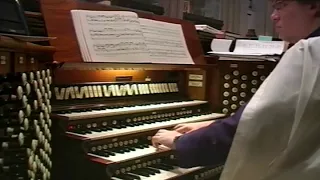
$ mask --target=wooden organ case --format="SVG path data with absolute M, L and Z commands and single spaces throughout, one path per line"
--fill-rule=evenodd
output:
M 72 179 L 76 180 L 105 179 L 123 180 L 146 179 L 155 179 L 159 180 L 172 179 L 193 180 L 208 179 L 218 179 L 223 167 L 223 163 L 210 167 L 197 167 L 188 169 L 177 167 L 174 151 L 157 151 L 151 145 L 151 137 L 160 129 L 169 129 L 180 123 L 196 122 L 221 118 L 232 111 L 222 106 L 223 98 L 220 94 L 224 90 L 219 86 L 224 83 L 221 78 L 226 73 L 235 73 L 229 69 L 228 64 L 221 64 L 211 57 L 207 59 L 210 64 L 206 63 L 194 25 L 189 22 L 150 14 L 138 13 L 140 17 L 161 21 L 181 24 L 189 51 L 196 65 L 140 64 L 116 63 L 83 63 L 77 41 L 70 13 L 71 9 L 100 10 L 110 11 L 119 9 L 112 7 L 69 0 L 41 0 L 41 7 L 49 36 L 58 37 L 50 42 L 58 51 L 53 55 L 58 67 L 53 72 L 52 102 L 53 138 L 53 180 Z M 240 70 L 239 74 L 243 75 L 249 72 Z M 220 72 L 220 64 L 224 70 Z M 245 65 L 240 67 L 246 69 Z
M 0 114 L 0 180 L 21 180 L 50 179 L 52 165 L 51 156 L 52 152 L 51 141 L 52 138 L 51 129 L 52 122 L 50 117 L 51 109 L 50 100 L 52 95 L 50 87 L 52 83 L 51 70 L 46 64 L 52 62 L 52 55 L 55 51 L 55 47 L 38 45 L 32 43 L 18 40 L 5 36 L 0 36 L 0 102 L 1 100 Z

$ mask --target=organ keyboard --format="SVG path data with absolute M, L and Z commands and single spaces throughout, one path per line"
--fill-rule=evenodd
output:
M 113 172 L 113 167 L 124 164 L 130 161 L 138 161 L 142 158 L 154 158 L 166 153 L 168 151 L 159 151 L 151 145 L 151 137 L 155 134 L 157 130 L 165 128 L 172 128 L 177 124 L 211 120 L 224 117 L 223 114 L 213 113 L 207 101 L 199 100 L 194 100 L 187 98 L 179 88 L 178 82 L 119 82 L 115 83 L 94 83 L 66 85 L 56 85 L 53 96 L 55 101 L 53 118 L 58 122 L 57 128 L 59 129 L 57 133 L 61 137 L 55 143 L 65 142 L 63 146 L 56 145 L 60 156 L 61 171 L 68 169 L 67 171 L 79 172 L 81 168 L 90 168 L 98 166 L 104 167 L 106 170 L 101 170 L 96 173 L 95 179 L 100 179 L 111 178 L 111 175 L 104 172 L 109 171 Z M 161 169 L 149 179 L 171 179 L 204 168 L 186 169 L 182 169 L 178 167 L 171 167 L 174 169 Z M 78 162 L 84 164 L 83 167 L 76 168 L 69 166 Z M 145 179 L 142 174 L 147 173 L 151 170 L 143 171 L 142 169 L 139 179 Z M 121 176 L 113 177 L 119 179 L 134 175 L 130 174 Z M 89 102 L 86 106 L 83 101 Z M 59 153 L 65 153 L 64 157 Z M 73 176 L 69 176 L 68 178 L 76 178 Z M 145 87 L 143 88 L 135 88 L 133 87 Z M 91 173 L 90 178 L 94 178 Z M 85 175 L 81 175 L 84 180 Z M 58 178 L 67 178 L 63 176 Z
M 179 118 L 166 118 L 157 120 L 153 120 L 144 122 L 136 123 L 130 123 L 130 122 L 126 125 L 125 123 L 118 126 L 116 124 L 120 123 L 115 121 L 112 122 L 116 125 L 114 126 L 107 127 L 102 129 L 98 127 L 97 129 L 90 128 L 85 132 L 82 131 L 81 133 L 85 133 L 84 135 L 80 135 L 76 133 L 71 132 L 67 132 L 68 135 L 73 135 L 82 137 L 90 139 L 103 138 L 109 138 L 120 135 L 124 135 L 133 133 L 140 132 L 157 129 L 167 128 L 172 127 L 179 124 L 195 122 L 215 119 L 223 117 L 225 115 L 213 113 L 209 113 L 211 114 L 192 115 L 191 117 Z
M 157 153 L 157 151 L 151 144 L 151 140 L 152 136 L 157 132 L 153 131 L 149 131 L 144 133 L 136 133 L 129 136 L 119 136 L 115 138 L 110 138 L 98 140 L 88 141 L 85 147 L 86 147 L 85 151 L 87 152 L 89 157 L 96 158 L 100 158 L 104 160 L 108 163 L 121 162 L 126 160 L 135 159 Z
M 94 109 L 83 110 L 83 113 L 79 110 L 66 112 L 62 111 L 59 115 L 68 119 L 69 120 L 75 120 L 91 118 L 97 118 L 101 117 L 117 115 L 126 114 L 137 113 L 147 111 L 161 110 L 173 108 L 184 107 L 203 104 L 207 102 L 204 101 L 194 100 L 193 101 L 173 102 L 162 102 L 150 104 L 137 105 L 135 106 L 133 105 L 129 106 L 117 107 L 105 107 L 101 106 L 93 108 Z
M 172 179 L 190 180 L 193 179 L 197 180 L 200 179 L 209 179 L 220 173 L 223 166 L 207 167 L 206 168 L 202 167 L 185 168 L 181 168 L 176 165 L 174 153 L 168 151 L 154 156 L 148 156 L 142 157 L 138 159 L 128 160 L 125 162 L 112 167 L 107 170 L 107 172 L 111 177 L 112 180 L 149 180 Z M 105 168 L 105 164 L 102 162 L 100 162 L 99 166 L 92 166 L 90 170 L 95 174 L 99 176 L 99 172 L 97 170 Z M 99 161 L 99 159 L 92 158 L 92 161 Z

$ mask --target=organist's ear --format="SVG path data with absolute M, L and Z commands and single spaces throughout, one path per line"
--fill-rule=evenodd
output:
M 316 17 L 320 17 L 320 2 L 315 2 L 311 4 L 310 9 L 315 11 L 315 15 Z

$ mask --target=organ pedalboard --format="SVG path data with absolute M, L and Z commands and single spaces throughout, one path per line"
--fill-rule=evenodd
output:
M 156 150 L 151 144 L 151 137 L 161 128 L 169 129 L 178 124 L 210 120 L 224 117 L 224 115 L 211 112 L 208 102 L 200 100 L 192 100 L 185 97 L 179 90 L 178 82 L 140 82 L 120 83 L 97 83 L 62 85 L 56 85 L 53 90 L 54 94 L 53 112 L 55 135 L 53 140 L 55 165 L 54 174 L 58 176 L 53 179 L 73 179 L 80 180 L 93 179 L 97 180 L 102 179 L 124 180 L 155 179 L 159 180 L 172 179 L 209 179 L 220 174 L 223 166 L 207 167 L 198 167 L 187 169 L 178 167 L 172 150 L 162 151 Z
M 11 73 L 0 75 L 0 150 L 0 180 L 39 180 L 37 179 L 47 180 L 51 179 L 51 174 L 52 162 L 51 160 L 52 148 L 50 144 L 52 137 L 50 129 L 52 124 L 50 117 L 51 110 L 50 99 L 52 95 L 50 89 L 50 85 L 52 84 L 51 71 L 49 69 L 40 71 L 17 73 Z

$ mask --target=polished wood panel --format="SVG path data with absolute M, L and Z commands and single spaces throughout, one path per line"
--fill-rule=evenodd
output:
M 146 82 L 151 81 L 153 82 L 166 81 L 170 80 L 171 81 L 179 80 L 180 76 L 179 75 L 179 71 L 170 72 L 166 71 L 150 71 L 128 70 L 84 70 L 80 71 L 76 70 L 60 70 L 58 69 L 54 71 L 54 83 L 57 84 L 66 84 L 64 85 L 72 84 L 92 82 L 117 82 L 117 77 L 132 77 L 131 82 Z
M 28 42 L 18 40 L 8 37 L 4 36 L 0 36 L 0 48 L 5 48 L 9 51 L 28 52 L 36 52 L 49 53 L 53 53 L 56 51 L 55 47 L 49 46 L 43 46 Z
M 211 104 L 214 111 L 217 112 L 217 109 L 221 106 L 220 99 L 220 78 L 219 80 L 220 74 L 219 67 L 217 66 L 210 66 L 210 68 L 208 68 L 207 73 L 206 90 L 206 100 Z
M 51 67 L 47 65 L 52 63 L 52 56 L 56 49 L 51 46 L 44 46 L 25 41 L 23 41 L 9 37 L 5 36 L 0 36 L 0 74 L 3 74 L 11 72 L 19 72 L 34 71 L 40 69 L 45 69 Z
M 93 62 L 83 63 L 79 62 L 79 63 L 68 62 L 66 63 L 61 63 L 55 62 L 56 66 L 64 70 L 156 70 L 154 71 L 161 70 L 173 71 L 186 70 L 199 70 L 207 68 L 207 66 L 205 65 L 176 65 L 170 64 L 172 65 L 166 64 L 146 64 L 126 63 L 91 63 Z
M 48 36 L 53 37 L 57 37 L 57 39 L 50 41 L 51 45 L 55 46 L 57 50 L 54 57 L 55 61 L 62 62 L 83 62 L 77 40 L 71 16 L 70 10 L 74 9 L 95 10 L 107 11 L 118 10 L 123 10 L 123 9 L 114 7 L 91 3 L 81 2 L 73 0 L 41 0 L 42 13 L 45 20 L 46 26 L 48 32 Z M 178 19 L 175 19 L 163 16 L 159 16 L 151 14 L 138 12 L 139 17 L 168 22 L 173 23 L 181 24 L 182 26 L 188 48 L 191 55 L 196 65 L 197 64 L 204 64 L 203 52 L 194 25 L 190 22 Z

